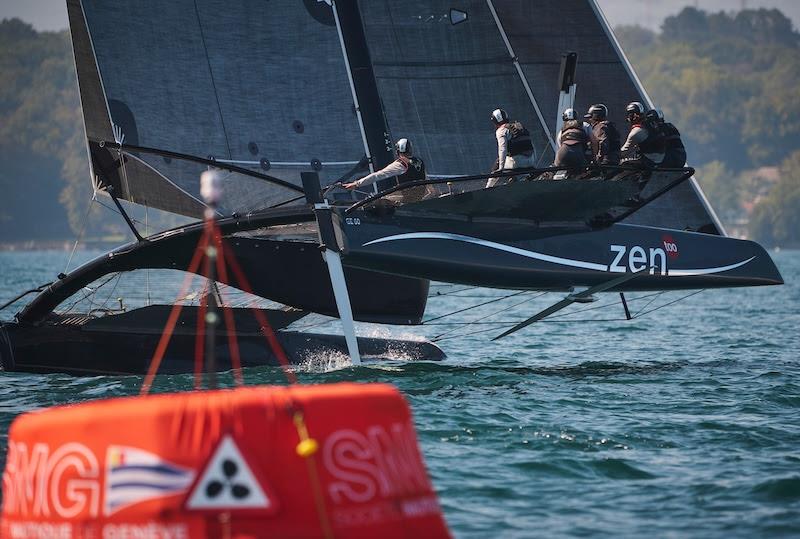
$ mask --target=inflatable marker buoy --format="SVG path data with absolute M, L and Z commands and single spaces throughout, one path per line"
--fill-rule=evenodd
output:
M 272 538 L 437 538 L 450 536 L 422 459 L 408 406 L 397 390 L 385 384 L 345 384 L 308 386 L 259 387 L 111 399 L 29 413 L 17 418 L 11 426 L 3 481 L 2 538 L 182 539 L 199 537 Z

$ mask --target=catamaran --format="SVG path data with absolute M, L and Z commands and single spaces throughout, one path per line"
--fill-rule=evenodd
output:
M 761 245 L 728 237 L 688 168 L 643 171 L 620 167 L 593 167 L 567 178 L 551 167 L 562 109 L 604 102 L 619 125 L 627 102 L 634 100 L 653 106 L 594 0 L 326 1 L 147 1 L 132 3 L 68 0 L 67 4 L 84 121 L 90 176 L 96 195 L 110 197 L 137 239 L 35 289 L 36 297 L 0 328 L 0 359 L 5 370 L 125 373 L 143 373 L 170 308 L 154 302 L 135 307 L 95 302 L 81 312 L 71 305 L 137 272 L 186 270 L 203 229 L 201 218 L 209 208 L 199 195 L 201 173 L 211 168 L 225 173 L 223 196 L 214 210 L 221 230 L 250 281 L 252 294 L 283 306 L 263 309 L 294 363 L 325 349 L 380 357 L 400 348 L 413 358 L 439 359 L 445 354 L 430 341 L 354 337 L 353 321 L 412 326 L 424 323 L 431 280 L 492 288 L 567 293 L 564 298 L 494 337 L 503 337 L 574 303 L 589 301 L 602 292 L 683 290 L 782 284 L 781 275 Z M 535 152 L 535 168 L 485 175 L 496 150 L 488 113 L 500 105 L 529 129 Z M 408 184 L 381 183 L 357 198 L 336 186 L 382 167 L 393 160 L 393 139 L 412 139 L 430 178 Z M 120 201 L 186 216 L 198 222 L 144 236 Z M 259 329 L 244 309 L 234 309 L 246 365 L 274 363 L 269 350 L 256 344 Z M 192 370 L 180 343 L 194 343 L 191 325 L 197 307 L 190 306 L 162 368 L 170 373 Z M 313 312 L 342 318 L 345 336 L 297 331 L 292 325 Z M 203 290 L 224 304 L 224 289 L 242 285 L 219 276 Z M 420 200 L 404 199 L 403 192 L 425 185 L 430 195 Z M 511 179 L 485 189 L 488 176 Z M 231 367 L 224 349 L 217 366 Z

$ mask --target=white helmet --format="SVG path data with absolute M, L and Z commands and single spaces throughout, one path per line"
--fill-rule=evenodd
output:
M 577 115 L 576 111 L 572 108 L 566 108 L 562 114 L 562 120 L 565 122 L 571 120 L 575 120 L 577 119 Z
M 506 111 L 499 108 L 494 110 L 491 114 L 491 118 L 496 124 L 500 124 L 504 122 L 508 121 L 508 115 Z
M 410 155 L 412 154 L 412 145 L 410 141 L 406 138 L 401 138 L 396 142 L 395 146 L 396 150 L 399 154 Z

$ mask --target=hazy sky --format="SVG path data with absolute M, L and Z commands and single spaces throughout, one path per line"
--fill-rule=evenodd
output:
M 612 25 L 636 23 L 656 29 L 667 15 L 676 13 L 686 5 L 692 5 L 710 11 L 737 10 L 743 7 L 756 8 L 760 7 L 779 8 L 793 20 L 795 28 L 800 27 L 800 0 L 598 0 Z M 0 19 L 13 17 L 17 17 L 31 23 L 39 30 L 59 30 L 67 27 L 65 0 L 0 0 Z

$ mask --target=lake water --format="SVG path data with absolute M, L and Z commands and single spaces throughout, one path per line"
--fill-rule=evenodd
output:
M 412 405 L 423 452 L 450 526 L 457 537 L 724 537 L 800 537 L 800 251 L 773 254 L 787 284 L 780 287 L 707 291 L 632 321 L 625 321 L 616 295 L 603 296 L 598 304 L 572 306 L 572 312 L 612 302 L 608 307 L 542 322 L 494 344 L 488 339 L 509 326 L 487 325 L 486 320 L 518 321 L 559 298 L 554 293 L 534 300 L 533 295 L 511 298 L 459 315 L 460 322 L 474 320 L 524 300 L 530 301 L 474 325 L 391 329 L 391 334 L 436 336 L 451 330 L 439 342 L 450 358 L 440 363 L 385 362 L 351 369 L 325 357 L 301 374 L 302 382 L 319 383 L 346 380 L 391 382 L 400 388 Z M 58 404 L 136 393 L 142 380 L 138 377 L 74 377 L 7 373 L 0 378 L 0 445 L 5 453 L 8 425 L 18 413 Z M 0 253 L 0 303 L 23 290 L 49 280 L 64 267 L 67 254 L 60 252 Z M 427 311 L 431 318 L 498 295 L 495 291 L 436 286 Z M 247 370 L 248 383 L 282 383 L 282 375 L 273 368 Z M 647 310 L 681 297 L 685 292 L 631 301 L 632 311 Z M 158 390 L 190 389 L 191 376 L 172 376 L 159 379 Z M 376 332 L 375 327 L 361 327 L 362 332 Z

